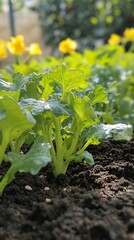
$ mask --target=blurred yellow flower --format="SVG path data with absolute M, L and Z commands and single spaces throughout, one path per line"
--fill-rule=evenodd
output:
M 130 41 L 134 42 L 134 28 L 126 28 L 123 34 L 124 38 L 123 37 L 123 41 L 127 42 Z
M 115 34 L 111 34 L 110 38 L 108 40 L 108 44 L 111 45 L 118 45 L 121 41 L 121 37 L 119 35 Z
M 42 53 L 42 52 L 39 45 L 36 43 L 32 43 L 27 49 L 30 55 L 41 55 Z
M 96 25 L 98 23 L 98 19 L 95 17 L 90 17 L 89 20 L 91 23 L 91 24 Z
M 76 50 L 77 46 L 77 42 L 73 40 L 70 38 L 66 38 L 66 39 L 61 41 L 59 44 L 59 51 L 63 53 L 65 53 L 74 54 Z
M 0 58 L 6 58 L 7 56 L 7 45 L 5 41 L 1 40 L 0 41 Z
M 13 54 L 16 55 L 21 55 L 25 52 L 26 48 L 24 43 L 24 39 L 23 35 L 19 35 L 15 37 L 11 37 L 11 41 L 7 43 L 8 50 Z

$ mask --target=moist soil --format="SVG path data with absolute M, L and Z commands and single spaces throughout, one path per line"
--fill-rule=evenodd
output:
M 90 146 L 89 150 L 93 155 L 95 162 L 95 166 L 89 166 L 84 163 L 71 163 L 66 174 L 54 178 L 50 167 L 41 170 L 38 175 L 34 176 L 27 174 L 17 174 L 13 182 L 7 186 L 0 200 L 0 240 L 75 240 L 134 240 L 134 138 L 129 142 L 118 142 L 112 141 L 104 142 L 97 146 Z M 0 172 L 0 174 L 6 169 L 4 165 Z

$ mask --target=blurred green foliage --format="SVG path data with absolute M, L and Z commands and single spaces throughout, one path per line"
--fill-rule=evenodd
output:
M 55 48 L 59 42 L 67 37 L 71 37 L 79 42 L 79 51 L 86 47 L 93 47 L 98 44 L 106 42 L 110 34 L 114 32 L 120 34 L 123 32 L 126 27 L 134 27 L 134 0 L 84 0 L 80 1 L 76 0 L 39 0 L 37 10 L 38 10 L 44 35 L 44 41 L 48 44 L 52 44 Z
M 126 27 L 134 27 L 134 0 L 84 0 L 80 1 L 76 0 L 20 0 L 12 0 L 13 5 L 13 9 L 16 11 L 24 8 L 28 8 L 38 12 L 41 23 L 44 38 L 44 42 L 51 45 L 56 49 L 59 42 L 67 37 L 71 38 L 78 41 L 79 45 L 79 51 L 88 48 L 92 48 L 97 45 L 100 45 L 106 42 L 111 33 L 123 34 L 122 33 Z M 0 0 L 0 11 L 2 11 L 4 5 L 8 4 L 8 1 Z
M 96 105 L 95 111 L 100 112 L 101 122 L 110 124 L 117 123 L 121 123 L 132 124 L 134 127 L 134 69 L 133 65 L 134 61 L 134 53 L 127 51 L 120 45 L 114 46 L 109 45 L 105 45 L 96 48 L 92 50 L 87 49 L 81 53 L 77 52 L 72 55 L 64 55 L 63 57 L 57 58 L 53 56 L 43 57 L 39 59 L 34 58 L 29 61 L 19 61 L 19 64 L 15 62 L 9 67 L 8 65 L 7 72 L 4 68 L 0 70 L 0 78 L 8 82 L 12 82 L 11 74 L 20 72 L 26 76 L 33 72 L 37 74 L 48 72 L 51 67 L 57 66 L 63 64 L 68 68 L 74 69 L 75 68 L 80 69 L 84 74 L 84 76 L 89 85 L 85 92 L 82 90 L 81 94 L 87 95 L 97 86 L 101 86 L 107 91 L 109 103 L 105 105 L 106 104 Z M 51 83 L 50 86 L 45 88 L 46 93 L 51 95 L 48 90 L 51 90 Z M 31 94 L 36 93 L 32 90 Z M 36 82 L 32 82 L 32 83 L 36 85 Z M 4 85 L 5 86 L 7 89 L 7 85 Z M 3 94 L 2 91 L 0 94 Z M 3 86 L 2 82 L 1 85 Z

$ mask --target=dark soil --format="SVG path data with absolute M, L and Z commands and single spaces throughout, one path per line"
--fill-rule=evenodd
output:
M 42 170 L 38 175 L 34 176 L 27 174 L 17 174 L 15 179 L 5 190 L 0 200 L 0 240 L 88 240 L 134 240 L 134 139 L 129 142 L 104 142 L 97 147 L 91 146 L 88 150 L 93 154 L 95 161 L 95 165 L 91 167 L 83 163 L 79 164 L 72 163 L 70 166 L 66 175 L 62 175 L 55 179 L 52 175 L 51 169 L 48 167 Z

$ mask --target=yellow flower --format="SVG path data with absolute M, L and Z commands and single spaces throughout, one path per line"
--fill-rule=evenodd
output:
M 42 53 L 42 52 L 39 45 L 37 43 L 33 43 L 27 48 L 30 55 L 41 55 Z
M 0 41 L 0 58 L 6 58 L 7 56 L 7 45 L 5 41 L 1 40 Z
M 11 37 L 11 41 L 7 43 L 7 46 L 10 52 L 15 55 L 21 55 L 25 52 L 26 48 L 24 42 L 24 37 L 21 35 L 19 35 L 15 37 Z
M 124 38 L 122 39 L 126 42 L 130 41 L 134 42 L 134 28 L 126 28 L 123 34 Z
M 63 53 L 67 53 L 71 54 L 75 53 L 75 51 L 77 47 L 77 42 L 73 40 L 70 38 L 66 38 L 66 39 L 60 42 L 59 47 L 59 51 Z
M 121 41 L 121 37 L 119 35 L 115 34 L 111 34 L 110 38 L 108 40 L 108 44 L 111 45 L 118 45 Z

